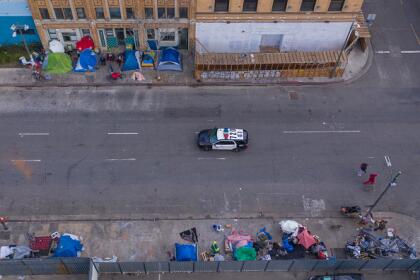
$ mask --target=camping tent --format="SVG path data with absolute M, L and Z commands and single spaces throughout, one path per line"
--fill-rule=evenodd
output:
M 197 248 L 196 244 L 180 244 L 176 243 L 175 246 L 175 250 L 176 260 L 179 261 L 197 261 Z
M 182 71 L 181 59 L 181 55 L 180 54 L 176 49 L 172 48 L 168 48 L 163 50 L 162 50 L 161 54 L 157 68 L 160 71 Z
M 48 53 L 47 60 L 46 58 L 47 63 L 44 69 L 46 72 L 54 74 L 63 74 L 71 71 L 72 69 L 72 63 L 70 57 L 66 54 L 64 52 L 64 47 L 62 43 L 56 40 L 52 40 L 49 44 L 49 46 L 50 52 Z
M 95 46 L 94 45 L 93 39 L 89 36 L 83 36 L 76 44 L 76 48 L 78 51 L 82 51 L 86 49 L 94 49 Z
M 300 231 L 298 235 L 297 234 L 298 243 L 307 249 L 309 248 L 316 243 L 316 241 L 312 234 L 308 231 L 306 227 L 304 227 L 299 230 Z
M 140 55 L 139 51 L 130 50 L 126 50 L 124 54 L 124 63 L 121 70 L 123 71 L 127 71 L 140 69 Z
M 74 69 L 72 70 L 75 72 L 85 72 L 89 71 L 91 72 L 95 72 L 95 67 L 97 63 L 97 59 L 96 55 L 90 48 L 83 50 L 80 54 L 78 61 Z

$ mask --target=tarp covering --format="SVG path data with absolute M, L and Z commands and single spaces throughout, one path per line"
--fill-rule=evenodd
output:
M 234 255 L 236 260 L 239 261 L 256 260 L 256 252 L 254 248 L 245 246 L 246 247 L 241 247 L 235 250 Z
M 298 242 L 298 243 L 307 249 L 316 243 L 316 241 L 314 237 L 308 232 L 307 228 L 303 228 L 302 231 L 301 230 L 297 236 Z
M 138 51 L 130 50 L 126 50 L 124 54 L 124 63 L 121 70 L 123 71 L 127 71 L 140 69 L 140 54 Z
M 95 72 L 95 67 L 97 63 L 97 58 L 95 53 L 90 49 L 84 49 L 80 54 L 77 64 L 74 69 L 73 71 L 76 72 L 85 72 L 89 71 L 91 72 Z
M 197 249 L 196 244 L 180 244 L 176 243 L 175 246 L 176 260 L 179 261 L 197 261 Z
M 157 68 L 160 71 L 182 71 L 181 59 L 181 55 L 180 54 L 176 49 L 172 48 L 168 48 L 163 50 L 162 50 L 161 54 Z
M 81 251 L 83 247 L 80 241 L 72 238 L 73 237 L 66 235 L 64 235 L 60 237 L 57 247 L 54 253 L 54 257 L 77 257 L 78 255 L 78 251 Z
M 76 48 L 78 51 L 82 51 L 86 49 L 94 49 L 94 43 L 91 37 L 89 36 L 83 36 L 76 44 Z
M 65 49 L 64 51 L 64 46 L 60 41 L 56 40 L 52 40 L 49 44 L 49 50 L 54 53 L 64 53 Z
M 72 69 L 72 63 L 70 58 L 67 54 L 63 53 L 49 53 L 48 56 L 48 63 L 45 69 L 46 72 L 54 74 L 62 74 L 70 72 Z

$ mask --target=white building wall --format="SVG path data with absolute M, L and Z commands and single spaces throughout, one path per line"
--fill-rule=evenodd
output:
M 337 50 L 341 49 L 351 26 L 353 22 L 331 22 L 327 23 L 321 22 L 305 22 L 273 23 L 208 23 L 198 22 L 196 25 L 196 37 L 199 41 L 196 47 L 200 48 L 200 43 L 210 52 L 226 52 L 234 53 L 259 52 L 261 39 L 263 34 L 273 34 L 284 35 L 280 47 L 281 51 L 316 51 Z

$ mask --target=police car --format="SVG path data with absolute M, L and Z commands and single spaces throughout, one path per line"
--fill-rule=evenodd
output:
M 221 128 L 213 128 L 200 131 L 198 135 L 197 142 L 198 147 L 206 151 L 213 150 L 225 150 L 238 151 L 242 149 L 246 149 L 248 142 L 248 132 L 243 129 Z

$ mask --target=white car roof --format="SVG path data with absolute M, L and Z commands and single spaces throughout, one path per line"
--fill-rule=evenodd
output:
M 220 140 L 244 140 L 244 130 L 242 129 L 223 128 L 218 128 L 217 131 L 217 139 Z

